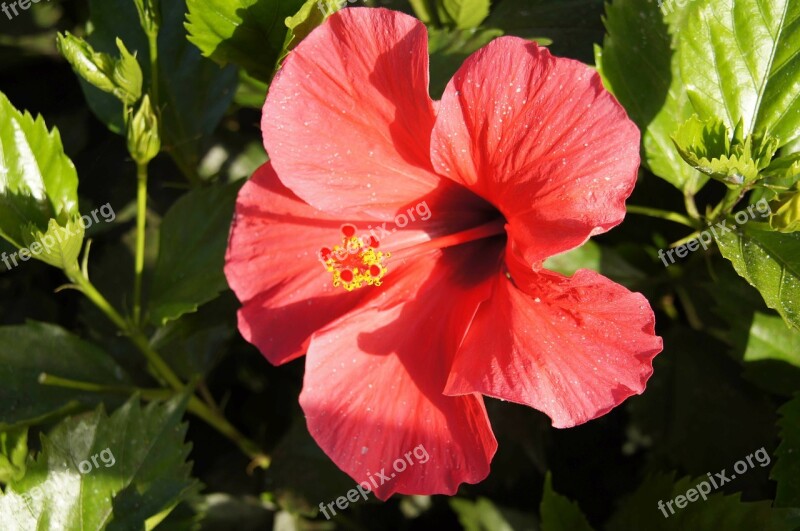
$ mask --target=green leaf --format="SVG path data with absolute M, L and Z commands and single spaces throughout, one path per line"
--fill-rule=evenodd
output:
M 223 272 L 225 251 L 237 193 L 243 182 L 239 182 L 192 191 L 179 199 L 166 214 L 161 224 L 158 259 L 154 273 L 150 301 L 150 320 L 159 326 L 186 313 L 196 311 L 200 305 L 217 297 L 228 286 Z
M 500 510 L 488 498 L 480 497 L 475 502 L 461 498 L 452 498 L 450 501 L 450 507 L 458 515 L 459 521 L 465 531 L 512 531 L 514 529 L 506 519 Z
M 46 231 L 41 231 L 31 222 L 23 233 L 23 240 L 26 246 L 25 251 L 32 256 L 52 266 L 65 270 L 76 267 L 83 241 L 85 230 L 80 218 L 76 216 L 67 221 L 64 227 L 59 225 L 55 219 L 50 220 Z M 19 253 L 21 259 L 24 258 L 22 249 Z
M 0 410 L 0 428 L 33 423 L 50 414 L 56 414 L 95 404 L 104 399 L 107 395 L 39 384 L 39 376 L 43 373 L 63 378 L 106 385 L 120 385 L 128 383 L 128 377 L 120 366 L 103 351 L 55 325 L 33 322 L 22 325 L 0 327 L 0 343 L 3 347 L 0 351 L 0 403 L 5 404 Z
M 444 24 L 459 29 L 470 29 L 477 28 L 486 19 L 489 14 L 490 8 L 490 0 L 437 0 L 436 2 L 440 21 Z
M 795 514 L 784 509 L 771 509 L 771 501 L 741 502 L 739 493 L 732 495 L 724 495 L 710 486 L 707 475 L 693 479 L 685 477 L 675 483 L 673 474 L 653 474 L 647 478 L 634 493 L 623 499 L 618 508 L 605 528 L 609 531 L 626 531 L 635 530 L 666 531 L 701 530 L 711 529 L 730 530 L 791 531 L 795 528 L 790 520 Z M 692 502 L 686 501 L 685 507 L 679 509 L 673 500 L 680 495 L 685 497 L 689 489 L 695 489 L 696 500 Z M 705 482 L 712 494 L 706 494 L 705 501 L 697 491 L 698 485 Z M 668 508 L 667 502 L 672 502 L 672 511 Z M 659 506 L 659 501 L 664 506 L 663 513 Z
M 74 165 L 65 154 L 58 130 L 49 131 L 41 117 L 34 118 L 27 112 L 21 113 L 13 106 L 4 94 L 0 92 L 0 180 L 0 235 L 18 247 L 22 247 L 27 225 L 32 224 L 42 230 L 47 230 L 50 219 L 58 219 L 62 226 L 69 218 L 78 214 L 77 186 L 78 178 Z
M 234 101 L 237 105 L 262 110 L 266 98 L 268 87 L 266 83 L 251 77 L 241 68 L 239 71 L 239 82 L 235 96 Z
M 688 285 L 686 291 L 695 297 L 694 305 L 701 311 L 711 309 L 711 315 L 699 317 L 709 324 L 708 331 L 729 346 L 728 353 L 732 358 L 743 362 L 742 377 L 768 393 L 790 397 L 800 388 L 800 369 L 771 357 L 772 348 L 782 350 L 780 342 L 769 339 L 768 332 L 776 321 L 787 332 L 787 327 L 779 316 L 773 315 L 766 306 L 759 292 L 738 275 L 730 263 L 718 254 L 713 260 L 714 281 L 701 281 L 702 293 Z M 718 328 L 716 322 L 717 318 L 722 319 Z M 785 337 L 781 333 L 778 338 Z
M 750 223 L 739 227 L 730 222 L 727 227 L 735 229 L 726 232 L 720 228 L 714 231 L 715 238 L 723 256 L 731 261 L 738 274 L 744 278 L 760 292 L 768 307 L 776 310 L 786 322 L 797 329 L 800 329 L 800 233 L 783 234 L 756 229 Z
M 250 76 L 265 82 L 270 82 L 287 38 L 287 28 L 284 22 L 287 18 L 292 17 L 306 4 L 305 0 L 275 0 L 266 2 L 257 0 L 186 0 L 189 11 L 186 27 L 189 33 L 189 41 L 199 48 L 203 55 L 212 59 L 222 65 L 232 63 L 245 69 Z
M 27 467 L 26 460 L 28 454 L 27 437 L 27 427 L 3 431 L 0 435 L 0 483 L 7 484 L 16 482 L 22 479 L 25 475 Z
M 647 277 L 644 273 L 626 261 L 616 250 L 602 246 L 594 241 L 590 240 L 580 246 L 564 253 L 550 257 L 543 263 L 543 267 L 570 277 L 580 269 L 589 269 L 599 272 L 615 281 L 627 286 Z
M 782 179 L 791 179 L 787 186 L 790 186 L 795 183 L 800 175 L 800 152 L 778 157 L 772 160 L 768 167 L 762 173 L 767 177 Z
M 35 461 L 28 462 L 28 471 L 23 479 L 11 485 L 0 499 L 0 513 L 12 516 L 20 529 L 47 529 L 116 530 L 143 529 L 147 519 L 174 505 L 197 489 L 197 482 L 189 476 L 191 464 L 185 462 L 191 447 L 184 443 L 187 424 L 181 424 L 186 398 L 180 397 L 165 403 L 150 403 L 143 410 L 135 396 L 108 418 L 101 405 L 93 413 L 65 419 L 48 435 L 42 435 L 42 451 Z
M 279 62 L 307 36 L 317 27 L 323 23 L 331 14 L 339 10 L 344 5 L 338 0 L 307 0 L 297 13 L 290 17 L 286 17 L 285 24 L 288 30 L 283 48 L 279 57 Z
M 800 180 L 800 152 L 774 158 L 767 167 L 760 174 L 764 177 L 757 182 L 754 192 L 749 199 L 750 204 L 756 202 L 762 198 L 770 202 L 777 201 L 778 205 L 772 207 L 773 212 L 780 209 L 780 205 L 795 195 L 792 189 L 796 189 L 797 185 Z M 786 227 L 781 227 L 770 220 L 774 230 L 778 230 Z M 792 220 L 786 220 L 787 225 Z
M 671 136 L 693 113 L 681 79 L 678 57 L 672 50 L 670 32 L 678 32 L 680 27 L 677 16 L 664 17 L 661 10 L 649 0 L 619 0 L 606 5 L 605 27 L 607 32 L 601 48 L 595 47 L 595 62 L 607 88 L 616 96 L 643 132 L 643 162 L 652 172 L 691 196 L 702 188 L 709 179 L 685 163 L 675 148 Z M 683 13 L 683 7 L 675 13 Z
M 601 20 L 605 0 L 501 0 L 493 6 L 490 16 L 484 21 L 483 26 L 489 28 L 498 28 L 506 34 L 519 36 L 528 39 L 546 38 L 553 43 L 549 48 L 555 55 L 570 57 L 586 62 L 592 62 L 593 44 L 603 39 L 603 28 Z
M 541 522 L 541 531 L 591 531 L 593 529 L 578 505 L 578 504 L 559 494 L 554 491 L 552 485 L 552 474 L 548 471 L 545 478 L 544 489 L 542 499 L 540 506 Z
M 211 61 L 202 58 L 198 50 L 186 40 L 186 31 L 183 25 L 186 12 L 185 3 L 177 1 L 159 1 L 161 24 L 158 37 L 158 58 L 159 100 L 152 103 L 160 111 L 162 142 L 164 148 L 173 158 L 184 174 L 193 175 L 209 136 L 213 133 L 233 99 L 236 83 L 236 71 L 232 68 L 222 70 Z M 141 26 L 132 22 L 138 20 L 138 10 L 131 0 L 89 0 L 93 32 L 86 38 L 98 52 L 113 53 L 116 48 L 116 39 L 120 38 L 137 56 L 142 66 L 146 86 L 152 78 L 148 40 Z M 122 104 L 113 97 L 82 83 L 87 102 L 92 110 L 112 131 L 122 134 L 126 132 Z
M 721 120 L 713 118 L 703 121 L 694 115 L 678 129 L 672 138 L 679 153 L 687 163 L 697 170 L 733 188 L 756 181 L 759 177 L 759 172 L 769 165 L 778 147 L 778 140 L 772 137 L 755 134 L 742 138 L 742 120 L 739 121 L 733 133 L 729 130 Z
M 430 68 L 430 93 L 433 98 L 440 98 L 447 84 L 466 58 L 471 54 L 503 34 L 501 30 L 492 28 L 471 30 L 447 30 L 428 27 L 429 40 Z
M 744 356 L 744 361 L 751 362 L 765 360 L 780 360 L 800 368 L 800 331 L 789 329 L 780 317 L 756 312 L 751 325 L 748 341 Z
M 186 314 L 158 329 L 152 339 L 151 344 L 164 358 L 168 365 L 184 380 L 190 380 L 198 375 L 203 376 L 208 374 L 227 352 L 228 341 L 233 337 L 236 329 L 236 310 L 239 302 L 229 293 L 207 304 L 202 305 L 196 313 Z
M 280 506 L 296 514 L 313 515 L 319 513 L 318 500 L 332 500 L 353 487 L 352 479 L 342 472 L 323 452 L 311 436 L 297 406 L 293 406 L 292 416 L 293 420 L 287 431 L 271 453 L 272 463 L 265 473 L 265 484 L 274 485 L 271 493 Z
M 800 507 L 800 393 L 790 401 L 783 405 L 779 411 L 781 418 L 779 422 L 781 442 L 775 452 L 776 461 L 771 472 L 771 478 L 778 482 L 775 500 L 775 507 Z
M 628 400 L 634 427 L 641 433 L 658 442 L 651 450 L 652 457 L 680 467 L 689 474 L 697 475 L 730 466 L 739 459 L 771 440 L 774 423 L 774 406 L 761 392 L 743 378 L 741 364 L 728 355 L 728 346 L 706 335 L 679 326 L 664 335 L 665 352 L 655 358 L 653 375 L 648 382 L 646 393 Z
M 700 5 L 688 15 L 685 31 L 681 34 L 680 57 L 682 78 L 693 106 L 703 118 L 720 117 L 730 125 L 743 119 L 745 135 L 760 131 L 778 138 L 783 145 L 797 138 L 800 132 L 800 3 L 793 0 L 716 0 L 709 2 L 696 2 Z
M 433 24 L 434 20 L 433 13 L 430 8 L 434 6 L 429 5 L 428 0 L 409 0 L 409 4 L 410 4 L 413 10 L 415 16 L 427 25 Z
M 549 258 L 543 263 L 543 267 L 549 270 L 555 271 L 567 276 L 571 276 L 580 269 L 589 269 L 600 272 L 600 268 L 602 253 L 600 245 L 590 240 L 582 245 L 565 253 L 553 256 Z

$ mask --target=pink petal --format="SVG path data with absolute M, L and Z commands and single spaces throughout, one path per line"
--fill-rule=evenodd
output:
M 513 263 L 511 281 L 504 274 L 498 275 L 492 297 L 481 306 L 453 364 L 446 391 L 453 395 L 479 393 L 530 406 L 547 414 L 557 428 L 571 427 L 603 415 L 632 395 L 642 393 L 652 372 L 652 359 L 662 348 L 662 339 L 654 334 L 654 315 L 646 299 L 592 271 L 580 269 L 571 279 L 545 270 L 536 273 Z
M 243 305 L 239 313 L 239 328 L 244 338 L 254 344 L 274 364 L 284 363 L 303 355 L 309 337 L 314 331 L 349 311 L 370 294 L 362 289 L 349 293 L 332 286 L 331 276 L 320 263 L 317 253 L 322 247 L 336 245 L 343 221 L 324 214 L 301 201 L 281 184 L 268 162 L 261 167 L 239 193 L 226 259 L 225 273 L 229 284 Z
M 434 121 L 434 108 L 428 93 L 427 33 L 423 24 L 408 15 L 383 9 L 349 8 L 336 13 L 300 43 L 288 57 L 272 84 L 264 108 L 262 124 L 264 144 L 283 183 L 302 199 L 321 210 L 360 216 L 364 214 L 384 219 L 434 190 L 441 179 L 432 172 L 430 160 L 430 136 Z
M 621 222 L 625 213 L 624 201 L 632 192 L 639 164 L 639 131 L 619 104 L 603 87 L 599 76 L 587 66 L 574 60 L 554 57 L 545 49 L 523 39 L 504 37 L 495 40 L 468 58 L 447 86 L 440 106 L 431 144 L 434 167 L 439 173 L 463 184 L 496 206 L 509 221 L 509 235 L 518 253 L 529 263 L 535 264 L 548 257 L 578 246 L 592 235 L 604 232 Z

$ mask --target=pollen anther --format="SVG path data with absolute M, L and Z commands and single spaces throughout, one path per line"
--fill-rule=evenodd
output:
M 342 228 L 342 245 L 335 245 L 331 248 L 325 247 L 319 250 L 319 258 L 328 272 L 332 273 L 333 287 L 342 287 L 349 292 L 367 285 L 374 286 L 380 286 L 387 269 L 384 264 L 384 260 L 390 257 L 390 253 L 377 250 L 378 242 L 375 238 L 371 237 L 365 241 L 355 235 L 355 226 L 345 224 Z

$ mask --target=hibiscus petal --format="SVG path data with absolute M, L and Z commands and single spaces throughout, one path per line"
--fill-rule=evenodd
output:
M 654 334 L 654 315 L 646 299 L 640 294 L 632 292 L 593 271 L 579 270 L 571 279 L 545 270 L 536 273 L 521 267 L 512 267 L 513 281 L 499 274 L 492 297 L 480 307 L 468 334 L 456 355 L 445 393 L 458 395 L 476 392 L 530 406 L 547 414 L 556 428 L 571 427 L 601 416 L 633 394 L 640 394 L 652 372 L 652 359 L 662 348 L 662 339 Z
M 281 184 L 268 162 L 261 167 L 239 193 L 226 258 L 225 273 L 229 284 L 243 305 L 239 313 L 239 328 L 244 338 L 254 344 L 274 364 L 285 363 L 303 354 L 309 338 L 314 331 L 354 308 L 368 293 L 363 290 L 348 292 L 332 287 L 331 276 L 324 268 L 316 255 L 320 248 L 336 244 L 343 221 L 324 214 L 300 200 Z
M 616 100 L 603 88 L 599 75 L 582 63 L 569 59 L 552 57 L 547 50 L 515 36 L 495 40 L 468 58 L 447 86 L 440 105 L 431 144 L 434 168 L 441 174 L 463 184 L 496 206 L 506 217 L 514 247 L 527 262 L 537 264 L 548 257 L 578 246 L 592 235 L 604 232 L 621 222 L 625 213 L 624 201 L 632 192 L 639 164 L 639 131 Z
M 321 210 L 356 215 L 366 214 L 383 218 L 435 189 L 441 179 L 432 170 L 430 160 L 430 135 L 435 118 L 433 105 L 428 93 L 427 33 L 423 24 L 408 15 L 383 9 L 349 8 L 336 13 L 304 39 L 288 57 L 273 81 L 264 108 L 262 126 L 265 147 L 282 182 L 302 199 Z
M 373 478 L 377 484 L 376 495 L 384 500 L 395 492 L 412 494 L 454 494 L 461 482 L 475 483 L 486 477 L 496 445 L 481 397 L 477 395 L 449 397 L 442 394 L 451 358 L 479 304 L 487 295 L 499 260 L 502 242 L 480 242 L 416 257 L 401 274 L 385 280 L 388 285 L 377 305 L 356 311 L 314 335 L 308 349 L 304 386 L 300 399 L 312 436 L 339 467 L 360 483 Z M 430 457 L 424 464 L 412 457 L 413 464 L 400 473 L 393 465 L 419 446 Z M 390 479 L 383 485 L 379 473 L 383 472 Z

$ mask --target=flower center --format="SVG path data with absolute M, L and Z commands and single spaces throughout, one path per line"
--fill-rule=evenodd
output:
M 505 219 L 496 219 L 476 227 L 452 234 L 397 249 L 395 253 L 378 251 L 379 241 L 373 236 L 356 237 L 356 226 L 349 224 L 342 225 L 342 245 L 336 245 L 332 248 L 324 247 L 319 250 L 318 257 L 327 271 L 331 273 L 334 287 L 341 287 L 349 291 L 366 286 L 380 286 L 387 271 L 384 261 L 394 255 L 394 259 L 405 260 L 430 250 L 446 248 L 505 233 Z
M 332 273 L 334 287 L 342 287 L 349 292 L 366 285 L 381 286 L 381 281 L 387 270 L 383 261 L 391 255 L 377 250 L 380 242 L 371 235 L 367 241 L 356 236 L 356 228 L 352 225 L 347 224 L 342 226 L 342 245 L 335 245 L 331 248 L 323 247 L 319 252 L 319 257 L 328 272 Z

